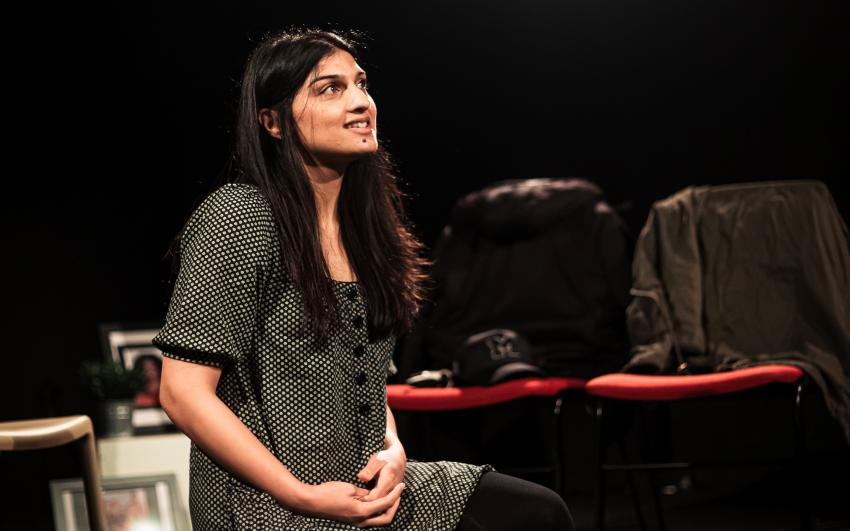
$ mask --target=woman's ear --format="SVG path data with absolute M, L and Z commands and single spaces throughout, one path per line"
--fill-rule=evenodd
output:
M 266 130 L 270 135 L 278 139 L 282 139 L 279 116 L 279 112 L 267 108 L 263 108 L 259 110 L 258 121 Z

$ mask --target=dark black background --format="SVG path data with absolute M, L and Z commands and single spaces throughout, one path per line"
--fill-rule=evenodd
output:
M 232 107 L 243 62 L 260 32 L 292 24 L 365 30 L 372 38 L 364 60 L 378 108 L 381 137 L 397 159 L 403 188 L 410 194 L 410 214 L 426 244 L 432 245 L 455 199 L 498 179 L 577 175 L 599 183 L 613 204 L 631 205 L 625 217 L 636 234 L 652 202 L 689 185 L 773 179 L 820 179 L 828 184 L 845 219 L 850 206 L 839 188 L 850 167 L 847 2 L 596 0 L 497 2 L 475 0 L 464 2 L 208 2 L 189 4 L 122 2 L 106 6 L 40 6 L 36 39 L 22 48 L 38 48 L 37 76 L 21 81 L 33 89 L 18 104 L 27 110 L 22 147 L 26 171 L 9 190 L 14 223 L 7 262 L 14 312 L 6 333 L 0 420 L 78 413 L 88 407 L 73 378 L 81 359 L 100 357 L 96 324 L 105 321 L 162 321 L 171 289 L 168 260 L 162 259 L 170 241 L 220 171 L 227 155 Z M 28 468 L 29 505 L 47 510 L 46 478 L 76 473 L 72 462 L 43 454 L 43 467 Z

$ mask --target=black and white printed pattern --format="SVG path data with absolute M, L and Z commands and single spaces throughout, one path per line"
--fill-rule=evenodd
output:
M 334 280 L 334 291 L 340 302 L 341 318 L 333 327 L 330 339 L 322 350 L 311 349 L 309 339 L 300 332 L 304 321 L 301 296 L 289 279 L 281 260 L 272 211 L 259 189 L 250 184 L 230 184 L 218 188 L 193 212 L 181 242 L 180 269 L 163 327 L 153 342 L 168 357 L 222 368 L 217 394 L 281 462 L 303 483 L 314 484 L 335 480 L 366 487 L 356 476 L 372 455 L 382 449 L 386 425 L 386 376 L 396 371 L 392 358 L 395 337 L 372 338 L 361 284 Z M 304 516 L 278 504 L 271 496 L 229 474 L 193 443 L 190 456 L 190 511 L 194 530 L 356 530 L 355 526 L 336 521 Z M 447 461 L 424 462 L 408 459 L 400 505 L 391 526 L 373 529 L 453 531 L 467 502 L 483 473 L 494 469 L 490 464 L 478 465 Z

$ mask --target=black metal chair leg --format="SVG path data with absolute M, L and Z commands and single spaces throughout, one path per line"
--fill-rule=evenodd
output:
M 562 499 L 565 499 L 564 457 L 565 453 L 563 445 L 563 434 L 561 418 L 561 411 L 563 398 L 559 395 L 555 401 L 552 413 L 552 422 L 555 433 L 555 447 L 550 457 L 553 462 L 553 480 L 554 490 L 560 495 Z
M 659 491 L 656 470 L 649 470 L 650 486 L 652 496 L 651 497 L 659 531 L 664 531 L 666 527 L 665 524 L 661 502 L 659 498 Z
M 606 493 L 605 486 L 605 472 L 604 467 L 605 459 L 605 442 L 603 439 L 603 402 L 600 400 L 595 403 L 594 413 L 597 448 L 597 461 L 596 502 L 595 529 L 598 531 L 604 530 L 605 524 L 604 520 L 605 516 L 605 497 Z
M 631 469 L 627 469 L 627 484 L 632 500 L 633 506 L 640 531 L 644 531 L 647 529 L 636 481 L 635 478 L 635 471 Z M 621 439 L 617 444 L 621 460 L 624 465 L 629 465 L 630 461 L 627 454 L 626 449 Z
M 802 396 L 805 385 L 805 378 L 801 378 L 796 387 L 795 408 L 795 430 L 797 466 L 797 475 L 798 483 L 797 488 L 799 509 L 800 513 L 800 529 L 803 531 L 809 531 L 811 527 L 811 516 L 809 495 L 808 474 L 808 457 L 807 453 L 805 427 L 802 409 Z

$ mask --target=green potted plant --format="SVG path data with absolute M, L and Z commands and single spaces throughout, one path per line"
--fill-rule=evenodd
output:
M 96 417 L 102 436 L 127 436 L 133 434 L 132 418 L 134 407 L 134 398 L 145 386 L 146 381 L 140 364 L 131 369 L 125 368 L 121 363 L 110 360 L 101 361 L 87 360 L 82 362 L 80 369 L 80 375 L 84 384 L 96 402 Z

